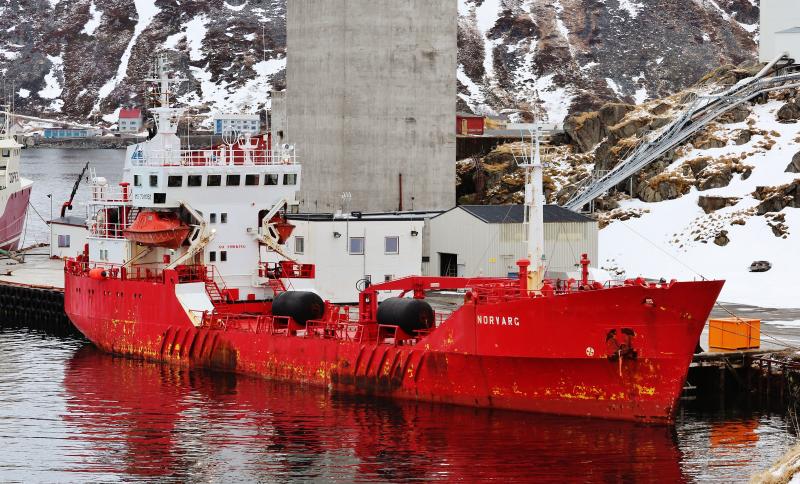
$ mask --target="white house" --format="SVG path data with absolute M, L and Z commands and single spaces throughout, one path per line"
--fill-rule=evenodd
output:
M 137 108 L 121 108 L 119 113 L 118 126 L 117 128 L 118 132 L 137 133 L 141 132 L 143 127 L 143 118 L 141 109 Z
M 51 257 L 56 257 L 60 258 L 69 257 L 74 257 L 82 250 L 87 241 L 88 231 L 85 218 L 73 216 L 66 216 L 49 221 L 51 232 L 50 248 L 51 246 Z
M 349 215 L 319 214 L 297 214 L 289 215 L 290 222 L 296 226 L 287 244 L 290 255 L 299 262 L 316 264 L 316 279 L 310 283 L 322 298 L 338 303 L 352 303 L 358 301 L 358 288 L 364 289 L 362 280 L 367 279 L 375 283 L 407 276 L 421 274 L 423 243 L 423 229 L 425 221 L 432 214 L 417 212 L 401 212 L 397 213 L 356 213 Z
M 261 123 L 259 114 L 242 114 L 230 113 L 228 114 L 216 114 L 214 117 L 214 134 L 218 135 L 235 133 L 242 134 L 250 134 L 255 135 L 260 133 Z
M 423 265 L 425 275 L 439 275 L 472 277 L 477 276 L 505 277 L 518 272 L 517 260 L 527 257 L 527 227 L 524 223 L 524 205 L 461 205 L 430 219 L 428 257 Z M 555 205 L 546 205 L 544 211 L 545 253 L 549 278 L 566 277 L 567 273 L 579 271 L 576 267 L 582 253 L 588 254 L 593 268 L 598 266 L 598 223 L 591 218 Z

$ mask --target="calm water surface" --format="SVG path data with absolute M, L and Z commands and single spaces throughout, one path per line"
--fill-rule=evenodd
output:
M 16 331 L 0 332 L 0 482 L 107 482 L 111 481 L 206 482 L 336 481 L 341 482 L 429 481 L 650 482 L 741 482 L 776 459 L 795 440 L 782 416 L 761 415 L 730 417 L 684 412 L 675 430 L 614 422 L 468 409 L 448 406 L 349 398 L 318 389 L 225 374 L 190 370 L 108 356 L 87 343 Z
M 116 358 L 98 352 L 87 343 L 16 331 L 0 333 L 0 482 L 84 482 L 139 481 L 162 482 L 385 481 L 694 482 L 741 482 L 766 467 L 796 441 L 788 421 L 778 414 L 710 415 L 684 410 L 675 430 L 620 423 L 343 397 L 318 389 Z M 24 150 L 23 175 L 35 181 L 32 204 L 44 219 L 50 216 L 50 201 L 46 195 L 52 192 L 54 216 L 58 213 L 85 161 L 91 160 L 98 174 L 116 183 L 122 170 L 123 152 L 110 150 L 37 150 Z M 31 211 L 26 244 L 48 241 L 48 227 Z M 85 216 L 88 190 L 82 183 L 73 215 Z

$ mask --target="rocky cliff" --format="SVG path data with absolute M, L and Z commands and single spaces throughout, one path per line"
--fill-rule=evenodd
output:
M 608 101 L 641 102 L 679 90 L 700 77 L 710 65 L 737 64 L 754 58 L 758 13 L 757 0 L 458 0 L 459 91 L 457 100 L 461 109 L 492 113 L 508 108 L 529 111 L 539 103 L 549 112 L 552 121 L 562 120 L 568 114 L 597 108 Z M 130 3 L 117 0 L 0 0 L 0 71 L 8 89 L 13 85 L 21 112 L 49 111 L 77 119 L 92 115 L 108 115 L 122 102 L 141 102 L 141 74 L 146 71 L 152 53 L 164 49 L 176 52 L 177 65 L 187 81 L 180 94 L 184 102 L 206 104 L 222 110 L 253 110 L 268 102 L 268 90 L 284 87 L 285 49 L 285 0 L 136 0 Z

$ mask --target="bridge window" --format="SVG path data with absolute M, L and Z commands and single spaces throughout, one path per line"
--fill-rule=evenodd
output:
M 221 175 L 208 175 L 207 180 L 207 186 L 220 186 L 221 184 Z
M 134 175 L 134 186 L 140 187 L 142 186 L 141 177 L 138 175 Z
M 349 240 L 349 253 L 352 255 L 364 255 L 364 237 L 351 237 Z
M 259 175 L 255 174 L 247 174 L 245 178 L 245 185 L 250 186 L 255 186 L 259 185 Z
M 241 182 L 240 175 L 227 175 L 226 178 L 226 185 L 229 186 L 239 186 Z
M 278 185 L 278 182 L 279 178 L 278 174 L 266 174 L 265 177 L 264 185 Z
M 149 177 L 150 187 L 158 187 L 158 175 L 150 175 Z
M 171 187 L 181 187 L 183 183 L 183 177 L 178 175 L 170 175 L 172 176 L 168 176 L 168 186 Z
M 297 181 L 297 174 L 285 174 L 284 177 L 284 185 L 296 185 Z
M 193 187 L 197 187 L 202 186 L 202 176 L 200 175 L 189 175 L 187 178 L 187 186 Z

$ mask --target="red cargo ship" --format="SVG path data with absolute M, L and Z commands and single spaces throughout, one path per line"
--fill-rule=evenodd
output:
M 128 150 L 125 179 L 118 190 L 110 190 L 101 179 L 94 184 L 89 242 L 83 253 L 65 265 L 65 310 L 80 331 L 103 350 L 120 355 L 223 370 L 327 387 L 336 391 L 474 406 L 671 424 L 695 347 L 723 281 L 648 283 L 641 279 L 602 284 L 589 280 L 588 259 L 583 256 L 581 279 L 555 284 L 545 279 L 542 226 L 541 164 L 537 137 L 522 162 L 527 171 L 530 258 L 519 261 L 520 275 L 517 279 L 485 278 L 410 277 L 371 286 L 361 292 L 357 311 L 325 302 L 313 292 L 289 290 L 297 281 L 314 279 L 314 267 L 287 260 L 282 246 L 291 228 L 283 215 L 293 209 L 301 175 L 291 145 L 273 149 L 268 139 L 230 137 L 227 144 L 205 150 L 181 151 L 175 132 L 176 108 L 155 108 L 160 132 L 151 140 Z M 130 226 L 142 213 L 163 212 L 175 227 L 186 225 L 191 229 L 182 243 L 143 236 L 146 224 L 131 232 Z M 435 313 L 424 297 L 429 291 L 463 289 L 465 302 L 450 313 Z M 171 81 L 161 72 L 159 90 L 167 93 Z M 400 295 L 378 303 L 381 291 Z

